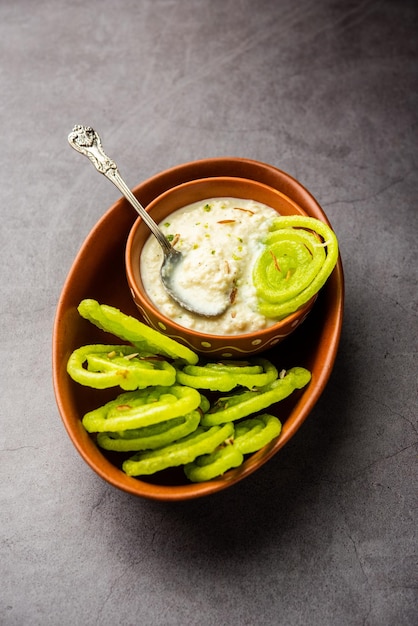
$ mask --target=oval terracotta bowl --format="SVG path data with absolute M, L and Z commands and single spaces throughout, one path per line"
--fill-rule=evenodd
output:
M 336 358 L 343 317 L 344 285 L 342 265 L 340 260 L 319 295 L 314 307 L 305 322 L 283 341 L 264 354 L 279 368 L 288 368 L 298 365 L 308 368 L 312 374 L 311 382 L 302 390 L 295 393 L 282 403 L 268 410 L 282 419 L 283 427 L 280 436 L 258 452 L 248 457 L 240 467 L 225 473 L 222 477 L 208 482 L 193 484 L 187 482 L 182 471 L 172 469 L 149 477 L 138 479 L 127 476 L 121 469 L 120 458 L 102 451 L 83 428 L 81 420 L 85 413 L 114 397 L 114 391 L 104 392 L 82 387 L 71 380 L 66 371 L 67 360 L 74 349 L 89 343 L 103 343 L 104 339 L 114 340 L 78 315 L 77 306 L 83 298 L 92 298 L 119 308 L 126 313 L 138 316 L 125 276 L 125 248 L 128 235 L 137 217 L 136 213 L 124 199 L 120 199 L 105 214 L 88 235 L 71 267 L 58 302 L 53 333 L 53 378 L 56 400 L 61 417 L 71 441 L 83 459 L 96 474 L 113 486 L 136 496 L 165 501 L 177 501 L 206 496 L 227 488 L 249 476 L 275 455 L 293 437 L 316 404 L 328 381 Z M 239 177 L 257 181 L 276 189 L 296 203 L 306 214 L 328 223 L 326 216 L 312 195 L 296 180 L 284 172 L 270 165 L 251 160 L 227 157 L 201 160 L 180 165 L 156 175 L 136 187 L 134 193 L 145 207 L 171 187 L 199 178 L 225 176 Z
M 142 283 L 139 259 L 144 245 L 150 235 L 149 229 L 139 217 L 130 232 L 127 243 L 125 260 L 127 277 L 134 301 L 141 314 L 149 325 L 209 358 L 216 357 L 224 358 L 246 356 L 262 352 L 276 345 L 293 332 L 305 320 L 315 301 L 315 297 L 298 310 L 276 324 L 256 332 L 234 335 L 209 334 L 192 330 L 178 324 L 159 311 L 149 298 Z M 167 190 L 148 205 L 147 210 L 157 223 L 166 219 L 172 212 L 185 206 L 200 201 L 204 201 L 212 198 L 231 197 L 239 199 L 251 199 L 269 206 L 282 215 L 307 215 L 296 203 L 279 191 L 260 182 L 242 178 L 226 177 L 210 177 L 187 182 Z

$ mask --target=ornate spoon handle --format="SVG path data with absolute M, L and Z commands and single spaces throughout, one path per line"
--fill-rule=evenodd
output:
M 168 254 L 173 254 L 173 248 L 159 228 L 133 194 L 120 175 L 116 163 L 107 156 L 103 150 L 101 140 L 98 134 L 93 128 L 86 126 L 76 125 L 68 136 L 68 140 L 70 144 L 75 150 L 88 157 L 98 172 L 106 176 L 119 190 L 132 205 L 157 239 L 165 252 Z
M 109 171 L 113 172 L 117 171 L 116 163 L 113 161 L 104 153 L 100 137 L 94 129 L 90 127 L 80 125 L 76 125 L 68 136 L 68 140 L 70 144 L 74 149 L 88 157 L 92 163 L 100 173 L 106 175 Z

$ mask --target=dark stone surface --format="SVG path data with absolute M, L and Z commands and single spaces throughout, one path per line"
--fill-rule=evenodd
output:
M 192 625 L 411 626 L 417 623 L 417 247 L 418 11 L 414 2 L 251 0 L 124 0 L 120 1 L 2 0 L 0 4 L 0 109 L 3 125 L 0 155 L 1 241 L 1 370 L 2 394 L 0 518 L 0 623 L 6 625 Z M 134 499 L 103 482 L 82 461 L 66 435 L 55 404 L 51 379 L 51 336 L 56 305 L 72 260 L 93 225 L 118 197 L 118 192 L 67 146 L 67 135 L 76 122 L 97 127 L 107 148 L 132 186 L 157 172 L 186 161 L 212 156 L 235 155 L 269 162 L 299 179 L 321 203 L 339 237 L 346 278 L 346 312 L 340 350 L 333 374 L 319 403 L 293 441 L 255 475 L 215 497 L 177 505 Z

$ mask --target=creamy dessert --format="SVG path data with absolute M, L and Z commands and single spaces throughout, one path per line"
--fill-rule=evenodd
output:
M 141 255 L 141 276 L 145 291 L 152 302 L 164 315 L 184 327 L 215 335 L 230 335 L 250 333 L 273 325 L 278 320 L 265 318 L 258 310 L 256 293 L 252 278 L 252 273 L 255 261 L 263 249 L 263 241 L 273 220 L 277 217 L 277 212 L 272 208 L 253 200 L 232 198 L 214 198 L 194 203 L 176 211 L 160 223 L 160 227 L 175 248 L 181 251 L 184 256 L 180 271 L 176 272 L 176 292 L 192 293 L 194 298 L 201 298 L 210 305 L 228 299 L 229 306 L 223 314 L 215 318 L 192 314 L 181 307 L 168 295 L 161 282 L 160 271 L 163 259 L 161 248 L 153 236 L 148 238 Z

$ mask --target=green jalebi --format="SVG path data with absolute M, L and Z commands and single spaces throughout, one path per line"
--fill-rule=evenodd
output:
M 234 446 L 243 454 L 249 454 L 257 451 L 267 444 L 280 434 L 282 426 L 280 421 L 277 417 L 267 414 L 262 414 L 255 417 L 240 421 L 235 425 Z
M 97 438 L 98 445 L 104 449 L 124 452 L 154 449 L 163 447 L 195 431 L 200 422 L 201 414 L 197 410 L 189 413 L 183 416 L 167 420 L 163 422 L 140 428 L 129 430 L 120 431 L 115 433 L 109 432 L 98 433 Z
M 296 311 L 313 297 L 325 283 L 335 266 L 338 256 L 338 240 L 329 226 L 317 219 L 299 215 L 281 216 L 274 221 L 264 242 L 265 248 L 256 261 L 253 271 L 253 282 L 256 290 L 260 312 L 266 317 L 281 319 Z
M 155 450 L 140 452 L 123 463 L 123 469 L 129 476 L 148 475 L 167 468 L 186 464 L 191 462 L 199 456 L 212 452 L 221 444 L 231 436 L 233 432 L 233 424 L 225 424 L 221 426 L 214 426 L 208 429 L 203 428 L 199 426 L 193 433 L 183 438 L 176 442 Z
M 98 344 L 80 347 L 71 354 L 67 364 L 67 370 L 72 379 L 83 385 L 98 389 L 103 389 L 118 386 L 127 391 L 144 388 L 153 385 L 173 385 L 176 378 L 176 371 L 172 365 L 163 359 L 144 357 L 140 355 L 135 347 L 126 345 L 109 345 Z
M 197 457 L 194 461 L 185 465 L 184 471 L 188 479 L 193 482 L 203 482 L 214 478 L 223 474 L 230 469 L 238 467 L 242 464 L 244 457 L 241 451 L 232 443 L 227 443 L 223 446 L 218 448 L 212 453 Z
M 123 313 L 118 309 L 109 305 L 101 304 L 92 299 L 85 299 L 79 304 L 78 309 L 81 316 L 88 320 L 99 328 L 116 336 L 125 341 L 129 342 L 137 348 L 142 354 L 161 355 L 174 359 L 179 359 L 191 364 L 198 363 L 198 356 L 193 351 L 174 340 L 153 329 L 136 319 Z
M 309 381 L 311 377 L 310 372 L 304 368 L 296 367 L 290 369 L 283 378 L 279 378 L 264 387 L 255 390 L 242 392 L 237 394 L 219 398 L 217 401 L 203 417 L 200 423 L 204 426 L 210 426 L 237 420 L 252 414 L 263 410 L 269 406 L 287 397 L 296 389 L 303 388 Z
M 197 365 L 185 365 L 183 368 L 177 367 L 177 382 L 184 385 L 199 389 L 208 389 L 212 391 L 229 391 L 240 385 L 249 389 L 264 386 L 277 378 L 278 373 L 276 368 L 269 360 L 262 358 L 254 358 L 250 363 L 247 361 L 242 361 L 210 363 L 201 366 Z
M 85 346 L 74 350 L 67 363 L 67 371 L 76 382 L 98 389 L 119 386 L 126 391 L 113 400 L 85 414 L 81 422 L 87 431 L 95 434 L 98 445 L 104 449 L 119 452 L 136 452 L 122 464 L 123 471 L 132 477 L 151 474 L 167 468 L 183 465 L 186 476 L 193 482 L 210 480 L 242 464 L 244 456 L 261 448 L 281 433 L 281 423 L 275 416 L 259 412 L 306 385 L 310 379 L 309 371 L 300 367 L 294 367 L 279 375 L 276 367 L 264 357 L 245 360 L 198 363 L 195 353 L 114 308 L 99 304 L 93 300 L 83 300 L 79 307 L 80 314 L 103 330 L 115 334 L 119 340 L 128 341 L 132 345 L 100 344 Z M 214 398 L 214 393 L 233 391 L 228 395 Z M 209 398 L 197 390 L 209 390 Z
M 115 399 L 96 409 L 85 414 L 82 421 L 83 425 L 88 432 L 117 432 L 152 425 L 166 420 L 185 415 L 199 407 L 201 400 L 200 394 L 197 390 L 187 387 L 175 385 L 167 387 L 158 386 L 146 389 L 121 394 Z

